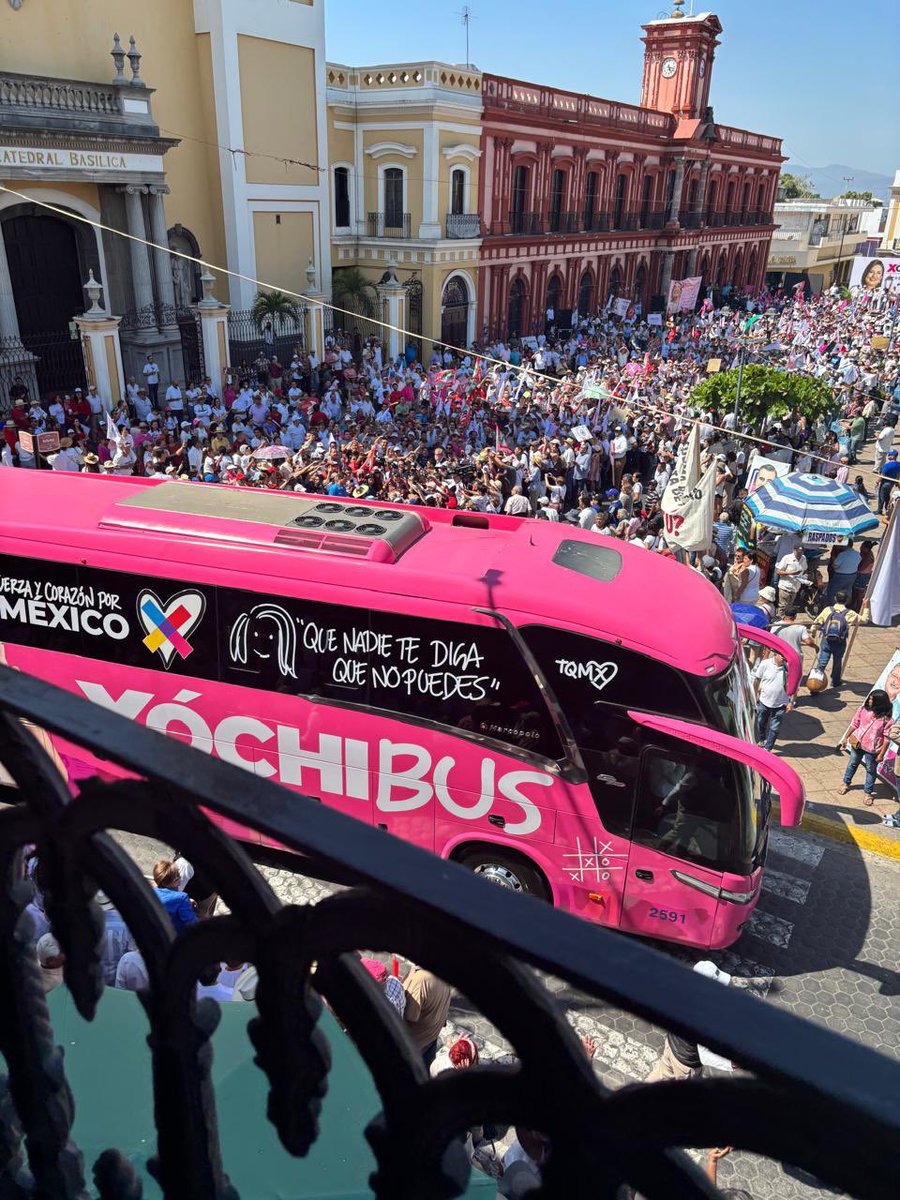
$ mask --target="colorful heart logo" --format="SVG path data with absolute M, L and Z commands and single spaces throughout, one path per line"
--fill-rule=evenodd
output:
M 187 590 L 177 593 L 164 604 L 151 589 L 143 589 L 137 599 L 137 612 L 138 618 L 147 635 L 142 641 L 148 650 L 159 654 L 167 670 L 176 654 L 185 659 L 194 651 L 188 639 L 203 617 L 206 606 L 205 595 L 193 590 Z

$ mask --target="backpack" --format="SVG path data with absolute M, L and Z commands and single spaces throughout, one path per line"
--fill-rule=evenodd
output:
M 832 609 L 823 629 L 824 640 L 829 643 L 841 643 L 846 642 L 848 635 L 848 624 L 845 612 Z

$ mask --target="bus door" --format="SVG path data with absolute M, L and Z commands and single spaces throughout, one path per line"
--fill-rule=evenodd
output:
M 625 882 L 621 928 L 629 931 L 699 945 L 709 944 L 714 928 L 724 872 L 750 872 L 757 830 L 745 828 L 743 807 L 736 791 L 735 764 L 709 751 L 678 745 L 648 744 L 643 748 L 633 810 L 632 842 Z

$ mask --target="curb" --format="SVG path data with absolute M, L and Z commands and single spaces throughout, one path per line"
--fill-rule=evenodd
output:
M 841 843 L 854 845 L 861 849 L 895 861 L 900 861 L 900 840 L 886 835 L 853 825 L 846 824 L 842 821 L 822 816 L 806 810 L 802 819 L 801 830 L 824 836 Z M 772 813 L 780 817 L 780 807 L 777 802 L 773 802 Z

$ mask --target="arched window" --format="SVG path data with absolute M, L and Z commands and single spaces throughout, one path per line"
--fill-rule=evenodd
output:
M 529 168 L 524 165 L 520 165 L 515 168 L 513 179 L 511 221 L 513 234 L 524 232 L 525 215 L 528 209 L 530 174 Z
M 756 219 L 758 223 L 763 223 L 765 204 L 764 197 L 765 187 L 761 182 L 757 187 L 755 204 L 756 214 Z
M 743 284 L 743 256 L 740 250 L 736 254 L 734 261 L 734 265 L 732 271 L 732 281 L 735 287 L 740 288 Z
M 507 330 L 510 337 L 521 335 L 523 327 L 525 312 L 526 296 L 525 285 L 521 279 L 515 279 L 510 288 L 507 319 Z
M 551 277 L 548 283 L 546 298 L 546 310 L 553 310 L 555 316 L 560 306 L 560 302 L 562 297 L 562 281 L 559 275 L 554 273 Z
M 348 167 L 335 167 L 334 172 L 334 188 L 335 228 L 350 228 L 350 202 L 349 171 Z
M 383 176 L 384 204 L 384 225 L 386 229 L 396 230 L 402 228 L 404 223 L 404 173 L 402 168 L 385 168 Z
M 592 275 L 588 270 L 581 277 L 579 288 L 578 303 L 578 309 L 579 315 L 583 317 L 589 315 L 593 310 L 594 287 Z
M 597 171 L 590 171 L 586 177 L 585 194 L 583 214 L 583 224 L 585 231 L 593 230 L 596 213 L 599 178 Z
M 757 282 L 756 278 L 758 257 L 756 248 L 751 250 L 748 261 L 748 266 L 747 270 L 746 283 L 755 287 Z
M 457 275 L 447 280 L 442 293 L 441 302 L 441 341 L 455 348 L 466 348 L 468 343 L 469 293 L 464 281 Z
M 725 283 L 726 261 L 725 256 L 723 253 L 720 257 L 716 275 L 715 287 L 719 288 L 723 287 Z
M 694 212 L 696 206 L 699 186 L 699 180 L 695 178 L 689 183 L 687 198 L 687 211 Z
M 172 273 L 176 307 L 186 307 L 197 302 L 201 298 L 202 290 L 200 282 L 201 268 L 198 263 L 173 255 L 170 259 Z M 171 249 L 196 258 L 201 258 L 201 246 L 192 231 L 180 224 L 176 224 L 168 233 L 168 244 Z
M 634 295 L 636 302 L 642 306 L 642 311 L 646 311 L 647 299 L 646 295 L 647 285 L 647 270 L 646 265 L 642 262 L 638 267 L 635 276 Z
M 560 228 L 565 189 L 565 172 L 561 169 L 555 169 L 552 176 L 549 218 L 549 227 L 551 232 L 559 232 Z
M 751 184 L 748 182 L 743 185 L 741 200 L 741 222 L 745 220 L 748 213 L 750 192 Z
M 614 209 L 614 228 L 621 228 L 624 215 L 624 210 L 625 196 L 627 184 L 627 175 L 620 173 L 617 177 L 615 186 Z
M 611 269 L 609 281 L 609 291 L 610 297 L 615 298 L 621 289 L 622 285 L 622 274 L 618 264 Z
M 708 182 L 707 189 L 706 212 L 706 225 L 712 224 L 712 215 L 715 210 L 717 194 L 718 184 L 717 180 L 712 179 Z
M 458 167 L 451 172 L 450 189 L 450 211 L 452 215 L 462 215 L 466 210 L 465 198 L 466 194 L 466 172 Z
M 734 200 L 736 184 L 735 180 L 732 179 L 728 182 L 726 194 L 725 211 L 730 219 L 734 216 Z
M 644 176 L 642 187 L 640 218 L 641 227 L 647 227 L 649 220 L 653 180 L 650 174 Z

